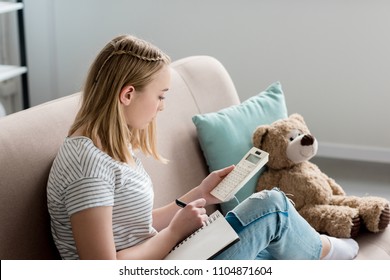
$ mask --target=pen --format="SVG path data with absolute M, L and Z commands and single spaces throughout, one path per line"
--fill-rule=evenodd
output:
M 175 201 L 178 206 L 182 208 L 184 208 L 187 204 L 183 202 L 178 199 L 175 200 Z

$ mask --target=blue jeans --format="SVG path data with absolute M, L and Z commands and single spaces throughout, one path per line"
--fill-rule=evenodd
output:
M 321 254 L 322 244 L 319 234 L 299 215 L 284 193 L 276 189 L 269 191 L 263 191 L 252 195 L 237 206 L 225 216 L 227 220 L 239 235 L 240 241 L 236 243 L 212 259 L 234 260 L 255 259 L 293 259 L 304 260 L 319 259 Z

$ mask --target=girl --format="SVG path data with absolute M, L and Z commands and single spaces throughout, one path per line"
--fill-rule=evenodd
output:
M 153 209 L 153 190 L 151 180 L 132 151 L 138 150 L 164 161 L 156 149 L 155 121 L 157 113 L 164 109 L 164 100 L 170 86 L 170 58 L 156 47 L 135 36 L 117 36 L 105 46 L 92 64 L 84 86 L 81 107 L 52 166 L 47 187 L 47 197 L 53 238 L 63 259 L 163 259 L 176 244 L 202 225 L 207 218 L 205 206 L 221 202 L 209 193 L 235 166 L 213 172 L 198 185 L 180 199 L 189 203 L 183 209 L 172 203 L 158 209 Z M 318 234 L 299 215 L 283 193 L 276 189 L 254 194 L 226 215 L 226 219 L 240 236 L 240 241 L 214 258 L 219 259 L 352 259 L 357 255 L 358 244 L 353 239 L 338 239 Z

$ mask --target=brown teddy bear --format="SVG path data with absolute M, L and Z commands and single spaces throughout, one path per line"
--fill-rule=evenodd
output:
M 311 134 L 302 116 L 294 113 L 287 118 L 279 120 L 269 125 L 263 125 L 256 128 L 253 134 L 253 145 L 269 153 L 268 169 L 260 176 L 257 187 L 257 191 L 277 187 L 288 195 L 301 215 L 319 232 L 338 237 L 356 237 L 363 226 L 371 232 L 378 232 L 386 228 L 389 223 L 390 217 L 389 203 L 386 199 L 378 197 L 367 197 L 347 196 L 341 186 L 322 172 L 318 166 L 308 161 L 317 153 L 318 142 Z

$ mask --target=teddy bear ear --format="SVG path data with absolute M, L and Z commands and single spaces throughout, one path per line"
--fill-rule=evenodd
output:
M 293 119 L 294 119 L 305 125 L 306 125 L 304 120 L 303 116 L 297 113 L 295 113 L 289 116 L 291 117 L 288 118 Z
M 258 126 L 255 130 L 252 136 L 252 141 L 254 146 L 258 148 L 261 148 L 262 141 L 264 136 L 267 134 L 270 127 L 269 125 L 261 125 L 263 126 Z

